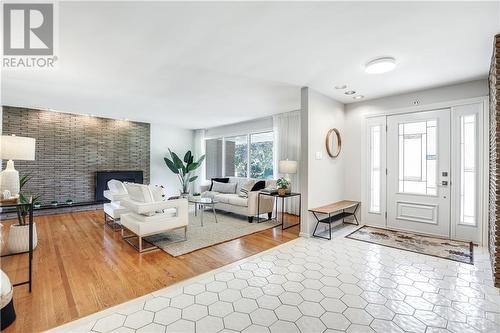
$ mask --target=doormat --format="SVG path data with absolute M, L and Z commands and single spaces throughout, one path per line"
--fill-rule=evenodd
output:
M 433 237 L 420 235 L 412 233 L 378 228 L 366 226 L 363 226 L 345 237 L 347 238 L 404 250 L 442 258 L 468 264 L 473 264 L 473 242 L 456 241 Z

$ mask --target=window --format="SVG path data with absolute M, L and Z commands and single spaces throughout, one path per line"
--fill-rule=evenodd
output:
M 470 114 L 460 117 L 460 224 L 472 225 L 476 225 L 476 179 L 477 175 L 476 166 L 476 114 Z
M 370 203 L 369 212 L 380 213 L 380 206 L 381 200 L 380 196 L 381 188 L 381 172 L 380 168 L 381 156 L 381 125 L 377 125 L 370 128 Z
M 427 195 L 437 195 L 437 185 L 436 181 L 437 175 L 437 120 L 429 120 L 427 121 L 405 123 L 399 124 L 399 192 Z
M 206 146 L 206 178 L 209 179 L 223 176 L 222 175 L 222 138 L 216 139 L 206 139 Z
M 243 136 L 238 136 L 225 138 L 225 176 L 247 177 L 248 159 L 248 148 L 247 135 Z
M 272 179 L 274 174 L 274 133 L 272 131 L 261 133 L 249 134 L 213 139 L 206 139 L 206 178 L 209 179 L 216 177 L 228 176 L 245 177 L 264 179 Z
M 250 178 L 267 179 L 272 179 L 274 173 L 273 142 L 274 136 L 273 132 L 264 132 L 266 133 L 252 134 L 250 136 Z

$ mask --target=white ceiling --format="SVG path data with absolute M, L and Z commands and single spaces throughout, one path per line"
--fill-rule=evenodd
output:
M 49 71 L 2 71 L 2 104 L 36 107 L 143 121 L 168 123 L 187 128 L 201 128 L 231 123 L 300 108 L 300 86 L 308 86 L 345 103 L 352 103 L 353 99 L 334 89 L 334 85 L 345 84 L 368 99 L 486 77 L 491 59 L 493 35 L 500 32 L 500 2 L 273 2 L 234 3 L 114 2 L 60 2 L 60 29 L 58 70 Z M 366 61 L 383 54 L 395 57 L 399 65 L 393 72 L 377 75 L 365 74 L 363 66 Z

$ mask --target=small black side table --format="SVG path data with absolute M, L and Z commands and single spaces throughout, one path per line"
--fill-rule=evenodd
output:
M 301 194 L 293 192 L 287 194 L 283 196 L 281 196 L 277 193 L 258 192 L 257 220 L 258 223 L 266 221 L 260 221 L 260 195 L 267 196 L 276 198 L 275 203 L 276 211 L 276 215 L 275 219 L 278 220 L 278 199 L 281 198 L 282 205 L 281 220 L 281 224 L 282 230 L 284 230 L 301 224 Z M 288 198 L 296 197 L 299 196 L 299 222 L 295 224 L 291 225 L 285 227 L 284 218 L 285 209 L 284 208 L 285 199 Z
M 19 209 L 23 207 L 28 207 L 29 211 L 29 250 L 26 252 L 14 253 L 10 253 L 2 255 L 0 257 L 5 257 L 29 253 L 28 259 L 29 273 L 28 280 L 12 284 L 14 287 L 26 284 L 30 285 L 29 286 L 29 291 L 31 294 L 32 286 L 32 270 L 33 248 L 33 206 L 32 197 L 27 197 L 24 202 L 18 200 L 14 202 L 0 202 L 0 211 L 6 208 L 14 208 Z

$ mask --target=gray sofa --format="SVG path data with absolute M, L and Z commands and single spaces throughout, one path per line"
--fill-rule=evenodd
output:
M 210 185 L 205 185 L 201 187 L 202 196 L 212 198 L 218 202 L 215 206 L 216 209 L 234 213 L 237 214 L 247 216 L 249 223 L 253 222 L 253 218 L 257 215 L 257 210 L 259 207 L 259 214 L 268 214 L 268 218 L 271 218 L 274 205 L 274 198 L 267 196 L 260 196 L 260 205 L 258 205 L 258 191 L 250 191 L 247 198 L 239 196 L 240 187 L 246 184 L 251 179 L 240 177 L 226 177 L 229 178 L 229 183 L 236 183 L 235 193 L 218 193 L 220 192 L 209 191 Z M 276 186 L 276 180 L 265 180 L 265 187 L 272 186 Z

